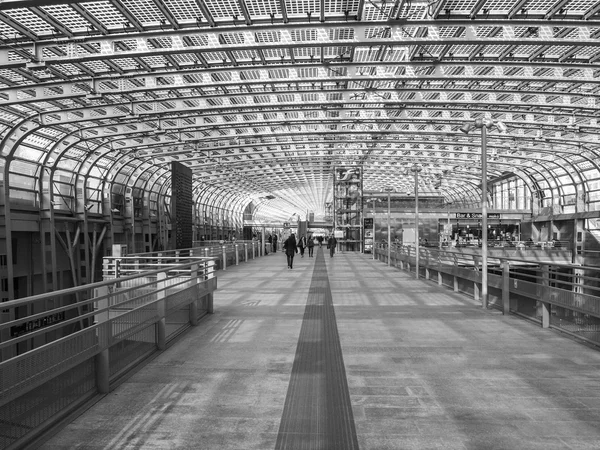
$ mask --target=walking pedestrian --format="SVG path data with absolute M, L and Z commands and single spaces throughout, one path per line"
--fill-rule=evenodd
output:
M 300 248 L 300 252 L 302 259 L 304 255 L 304 250 L 307 245 L 306 235 L 302 235 L 299 240 L 298 243 L 298 247 Z
M 319 243 L 319 248 L 322 248 L 322 244 L 324 239 L 322 235 L 320 235 L 317 237 L 318 245 Z
M 297 245 L 293 232 L 283 243 L 283 248 L 285 252 L 287 259 L 288 269 L 293 269 L 293 261 L 294 255 L 298 252 Z
M 274 234 L 273 237 L 272 241 L 273 247 L 273 252 L 277 252 L 277 245 L 278 239 L 277 234 Z
M 334 255 L 335 250 L 337 242 L 337 241 L 333 234 L 332 233 L 329 237 L 327 244 L 327 247 L 330 251 L 330 257 L 333 257 Z
M 307 246 L 308 248 L 308 255 L 309 257 L 313 257 L 314 246 L 315 244 L 314 239 L 311 235 L 308 240 Z

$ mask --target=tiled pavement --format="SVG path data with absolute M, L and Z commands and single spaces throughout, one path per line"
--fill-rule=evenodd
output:
M 215 312 L 47 442 L 42 449 L 261 449 L 300 448 L 302 438 L 283 448 L 278 442 L 290 383 L 309 293 L 315 274 L 327 274 L 352 411 L 344 417 L 353 419 L 359 449 L 600 449 L 600 352 L 518 318 L 483 309 L 474 301 L 429 282 L 413 280 L 406 274 L 361 254 L 343 253 L 324 257 L 325 268 L 316 265 L 319 258 L 297 257 L 290 271 L 281 252 L 218 272 L 219 288 L 215 295 Z M 317 362 L 312 369 L 295 368 L 294 377 L 342 376 L 339 371 L 324 371 Z M 307 431 L 306 449 L 347 450 L 330 441 L 309 440 Z M 330 393 L 322 389 L 307 393 L 307 405 Z M 326 415 L 312 421 L 326 434 L 328 421 Z

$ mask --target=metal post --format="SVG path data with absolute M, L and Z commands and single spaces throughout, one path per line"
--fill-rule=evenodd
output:
M 503 271 L 502 296 L 502 307 L 503 315 L 508 315 L 510 310 L 510 264 L 508 260 L 504 260 L 502 265 Z
M 166 280 L 167 276 L 165 272 L 161 272 L 157 274 L 157 307 L 157 314 L 159 318 L 156 324 L 157 334 L 156 332 L 157 348 L 163 351 L 166 347 Z
M 246 243 L 244 243 L 244 253 L 245 257 L 244 261 L 247 262 L 248 262 L 248 244 Z
M 196 326 L 198 323 L 198 300 L 194 294 L 194 298 L 189 305 L 189 321 L 192 326 Z M 190 276 L 190 281 L 193 286 L 198 285 L 199 267 L 200 265 L 196 264 L 191 267 Z
M 415 247 L 416 251 L 415 258 L 415 277 L 418 281 L 419 277 L 419 222 L 418 199 L 418 174 L 419 170 L 415 167 L 414 173 L 415 195 Z
M 488 254 L 487 235 L 487 129 L 484 124 L 481 128 L 481 139 L 482 153 L 481 157 L 482 175 L 482 207 L 481 205 L 482 216 L 481 220 L 482 226 L 482 249 L 481 254 L 482 258 L 481 267 L 482 272 L 481 281 L 481 292 L 482 308 L 486 309 L 488 304 L 488 269 L 487 258 Z
M 238 253 L 239 248 L 238 244 L 236 244 L 234 245 L 235 257 L 235 265 L 239 265 L 239 251 Z
M 372 252 L 373 260 L 375 260 L 375 203 L 376 199 L 374 198 L 372 198 L 373 206 L 373 225 L 372 248 Z
M 224 244 L 222 247 L 222 270 L 226 271 L 227 263 L 226 247 Z
M 388 239 L 387 260 L 387 265 L 390 266 L 391 254 L 391 193 L 392 192 L 388 191 L 388 211 L 387 215 L 388 235 Z

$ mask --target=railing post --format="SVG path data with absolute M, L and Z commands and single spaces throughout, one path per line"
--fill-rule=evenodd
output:
M 210 293 L 206 295 L 206 307 L 207 313 L 212 314 L 214 313 L 214 303 L 213 294 L 211 291 Z M 209 272 L 208 266 L 209 267 L 211 267 L 210 273 L 209 277 L 212 278 L 215 276 L 214 269 L 214 261 L 209 261 L 206 268 L 205 269 L 208 274 Z
M 542 275 L 542 294 L 541 298 L 544 299 L 539 303 L 541 303 L 542 315 L 542 328 L 549 328 L 550 323 L 551 304 L 545 300 L 550 298 L 550 282 L 549 265 L 545 264 L 541 265 Z
M 100 394 L 108 394 L 110 386 L 110 363 L 109 352 L 111 332 L 108 309 L 109 305 L 109 300 L 108 296 L 109 292 L 107 286 L 103 286 L 94 290 L 94 297 L 106 297 L 96 302 L 96 309 L 101 310 L 95 317 L 97 323 L 99 324 L 97 328 L 97 337 L 99 346 L 102 350 L 95 356 L 95 371 L 96 385 L 97 389 Z
M 502 296 L 503 314 L 508 316 L 510 308 L 510 265 L 508 260 L 503 260 L 503 268 L 502 291 Z
M 473 283 L 474 287 L 473 293 L 474 297 L 474 300 L 478 301 L 481 299 L 480 292 L 480 286 L 481 284 L 476 281 Z M 479 274 L 478 276 L 481 281 L 482 275 L 482 271 L 480 268 L 480 260 L 479 258 L 474 256 L 473 258 L 474 268 Z
M 234 245 L 235 257 L 235 264 L 236 266 L 239 265 L 239 251 L 238 253 L 239 248 L 238 244 L 236 244 Z
M 226 255 L 226 247 L 224 244 L 222 247 L 222 270 L 224 270 L 225 271 L 227 266 Z
M 248 262 L 248 244 L 246 243 L 244 243 L 245 262 Z
M 442 266 L 441 258 L 441 254 L 442 253 L 438 252 L 438 263 L 437 267 L 438 281 L 438 285 L 441 286 L 443 285 Z
M 166 285 L 165 281 L 167 277 L 166 272 L 161 272 L 157 274 L 157 314 L 159 319 L 156 325 L 157 327 L 157 348 L 163 351 L 166 347 Z
M 193 264 L 191 268 L 190 275 L 190 282 L 195 291 L 192 302 L 189 305 L 189 321 L 192 326 L 196 326 L 198 323 L 198 302 L 199 300 L 196 295 L 197 291 L 197 286 L 199 282 L 198 277 L 199 268 L 197 264 Z

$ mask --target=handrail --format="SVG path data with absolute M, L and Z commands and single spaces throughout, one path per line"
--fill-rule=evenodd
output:
M 505 314 L 516 313 L 540 321 L 543 327 L 554 326 L 600 346 L 600 334 L 597 330 L 600 323 L 600 286 L 595 285 L 600 276 L 600 267 L 524 258 L 515 258 L 508 256 L 496 256 L 488 259 L 488 291 L 490 298 L 490 306 L 502 309 Z M 474 253 L 463 253 L 433 248 L 419 247 L 419 278 L 431 279 L 437 276 L 438 284 L 447 286 L 478 299 L 481 285 L 481 256 Z M 397 246 L 390 253 L 390 265 L 414 272 L 413 264 L 416 260 L 415 248 L 410 246 Z M 378 245 L 375 250 L 377 258 L 386 262 L 388 253 L 386 246 Z

